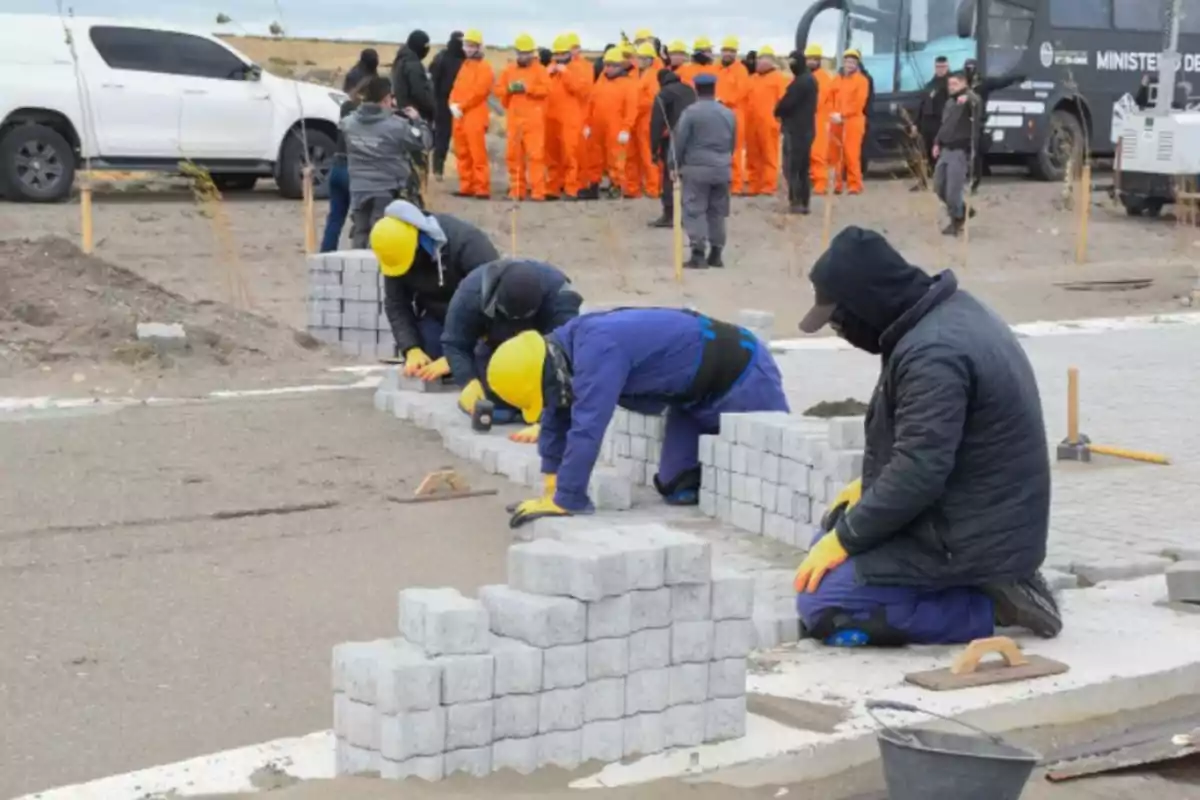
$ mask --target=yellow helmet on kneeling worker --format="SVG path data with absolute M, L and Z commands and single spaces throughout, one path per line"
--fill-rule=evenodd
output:
M 544 406 L 543 387 L 543 377 L 547 351 L 545 339 L 538 332 L 530 330 L 523 332 L 501 344 L 493 353 L 487 368 L 487 384 L 500 399 L 521 410 L 526 423 L 533 424 L 539 420 Z
M 374 225 L 370 234 L 370 246 L 379 263 L 380 272 L 386 277 L 401 277 L 410 270 L 414 261 L 419 241 L 419 231 L 415 226 L 394 217 L 385 216 Z

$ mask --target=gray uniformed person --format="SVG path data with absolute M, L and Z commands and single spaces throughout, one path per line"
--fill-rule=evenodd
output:
M 683 265 L 688 268 L 723 267 L 722 251 L 726 243 L 726 220 L 730 211 L 731 166 L 736 134 L 736 120 L 733 112 L 716 101 L 715 94 L 717 77 L 709 74 L 700 74 L 693 79 L 698 100 L 682 112 L 673 136 L 682 182 L 682 223 L 690 241 L 692 258 Z

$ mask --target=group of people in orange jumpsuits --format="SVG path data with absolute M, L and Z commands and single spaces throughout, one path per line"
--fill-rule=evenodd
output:
M 484 37 L 478 29 L 462 35 L 464 58 L 448 96 L 453 147 L 458 166 L 460 197 L 490 199 L 491 179 L 486 140 L 491 114 L 488 101 L 493 95 L 505 109 L 510 200 L 599 200 L 606 177 L 609 196 L 658 197 L 666 190 L 660 157 L 670 152 L 663 142 L 651 141 L 651 122 L 666 69 L 690 87 L 702 72 L 717 77 L 716 99 L 734 112 L 737 123 L 730 193 L 745 196 L 776 194 L 781 170 L 781 123 L 777 108 L 793 78 L 784 68 L 786 63 L 768 45 L 741 58 L 737 37 L 723 39 L 717 56 L 709 38 L 697 38 L 690 49 L 678 39 L 664 48 L 650 31 L 642 29 L 630 40 L 609 47 L 594 63 L 583 56 L 578 36 L 569 32 L 556 37 L 551 48 L 538 48 L 532 36 L 520 35 L 515 42 L 516 58 L 497 74 L 484 57 Z M 834 74 L 826 70 L 821 47 L 812 44 L 802 53 L 820 93 L 813 121 L 810 176 L 812 192 L 824 193 L 830 180 L 834 192 L 860 193 L 863 189 L 861 154 L 872 90 L 857 50 L 845 51 L 842 70 Z M 661 136 L 669 137 L 669 122 Z

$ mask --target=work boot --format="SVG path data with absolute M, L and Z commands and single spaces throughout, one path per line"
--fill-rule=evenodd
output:
M 673 228 L 674 224 L 673 217 L 665 214 L 658 218 L 649 222 L 647 227 L 656 228 Z
M 590 185 L 580 190 L 577 196 L 577 199 L 582 200 L 598 200 L 600 196 L 599 184 L 590 184 Z
M 706 269 L 708 266 L 705 259 L 705 251 L 702 247 L 700 248 L 693 247 L 691 251 L 691 258 L 682 266 L 689 269 Z
M 958 236 L 962 232 L 963 224 L 963 220 L 961 219 L 952 218 L 946 227 L 941 230 L 943 235 L 952 236 Z
M 1024 628 L 1043 638 L 1054 638 L 1062 631 L 1063 623 L 1057 602 L 1040 572 L 1036 572 L 1032 577 L 1010 583 L 983 586 L 983 591 L 993 600 L 995 623 L 998 627 L 1019 627 Z
M 712 246 L 710 249 L 707 260 L 707 266 L 719 268 L 725 266 L 722 260 L 722 247 Z
M 807 215 L 811 212 L 807 205 L 797 204 L 792 204 L 789 209 L 789 213 L 797 215 Z

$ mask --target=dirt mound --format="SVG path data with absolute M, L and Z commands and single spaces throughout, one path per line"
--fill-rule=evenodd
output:
M 320 343 L 307 334 L 284 327 L 270 319 L 210 301 L 192 302 L 126 269 L 82 253 L 75 245 L 56 236 L 33 240 L 0 241 L 0 371 L 16 372 L 24 368 L 63 362 L 113 363 L 157 367 L 251 366 L 276 362 L 328 358 Z M 152 344 L 137 340 L 137 324 L 150 322 L 182 324 L 188 337 L 186 347 L 163 353 Z
M 868 405 L 851 397 L 841 401 L 823 401 L 814 405 L 803 412 L 804 416 L 823 418 L 829 418 L 849 416 L 862 416 L 867 412 Z

